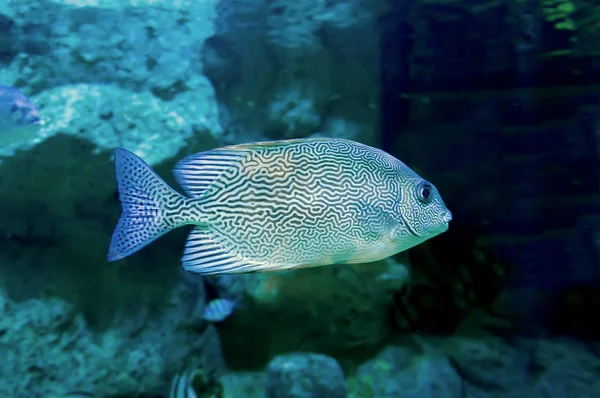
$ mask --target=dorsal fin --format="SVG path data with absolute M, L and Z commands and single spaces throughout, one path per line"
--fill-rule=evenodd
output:
M 220 176 L 223 172 L 232 167 L 236 167 L 244 158 L 248 153 L 248 151 L 225 148 L 220 149 L 216 149 L 191 155 L 178 162 L 174 170 L 175 176 L 178 182 L 187 194 L 192 197 L 198 197 L 205 193 Z
M 275 141 L 253 142 L 228 146 L 194 154 L 187 157 L 180 161 L 176 166 L 174 172 L 178 182 L 188 195 L 192 197 L 198 197 L 204 194 L 221 175 L 226 170 L 239 164 L 250 152 L 268 148 L 272 149 L 279 147 L 283 147 L 294 144 L 318 141 L 330 141 L 330 138 L 301 138 L 299 139 L 294 139 Z

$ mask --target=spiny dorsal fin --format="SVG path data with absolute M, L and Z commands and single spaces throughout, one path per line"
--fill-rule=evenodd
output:
M 174 172 L 177 180 L 187 194 L 193 197 L 198 197 L 204 194 L 221 175 L 223 172 L 232 167 L 236 167 L 251 152 L 267 148 L 271 149 L 301 143 L 320 141 L 330 141 L 330 138 L 312 138 L 310 139 L 303 138 L 299 139 L 294 139 L 275 141 L 253 142 L 228 146 L 194 154 L 187 157 L 180 161 L 176 166 Z
M 223 148 L 195 154 L 189 156 L 180 161 L 176 166 L 174 172 L 176 179 L 186 193 L 192 197 L 198 197 L 204 194 L 221 175 L 225 171 L 230 168 L 235 167 L 241 162 L 248 153 L 247 151 Z

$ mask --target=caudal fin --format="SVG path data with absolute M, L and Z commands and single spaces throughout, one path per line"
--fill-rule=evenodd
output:
M 112 236 L 107 261 L 115 261 L 131 255 L 179 225 L 169 221 L 169 216 L 167 206 L 171 209 L 175 209 L 179 201 L 185 198 L 172 189 L 141 159 L 134 154 L 122 148 L 118 148 L 114 150 L 116 176 L 122 212 Z

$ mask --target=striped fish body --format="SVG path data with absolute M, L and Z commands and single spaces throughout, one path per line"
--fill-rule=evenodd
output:
M 234 311 L 236 307 L 238 302 L 230 299 L 224 298 L 219 298 L 210 301 L 205 308 L 202 316 L 204 320 L 211 322 L 219 322 L 224 320 L 231 315 Z
M 171 229 L 187 224 L 196 225 L 189 237 L 182 260 L 185 270 L 206 274 L 267 271 L 345 263 L 369 262 L 378 260 L 407 249 L 446 230 L 451 217 L 436 188 L 394 157 L 380 150 L 348 140 L 334 139 L 302 139 L 237 145 L 192 155 L 182 160 L 175 168 L 175 176 L 189 197 L 180 195 L 165 184 L 140 158 L 120 148 L 115 153 L 117 178 L 123 211 L 112 239 L 108 260 L 115 260 L 131 254 Z

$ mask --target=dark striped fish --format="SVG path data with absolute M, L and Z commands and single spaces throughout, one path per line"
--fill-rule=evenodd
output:
M 129 256 L 170 230 L 188 224 L 196 225 L 188 239 L 182 260 L 183 269 L 202 274 L 214 274 L 268 271 L 328 265 L 338 263 L 350 264 L 376 261 L 412 247 L 447 230 L 452 217 L 435 187 L 394 157 L 380 150 L 349 140 L 325 139 L 303 139 L 235 145 L 192 155 L 179 162 L 173 172 L 188 196 L 181 195 L 168 186 L 140 158 L 122 148 L 115 149 L 115 167 L 122 213 L 111 240 L 108 261 L 114 261 Z

